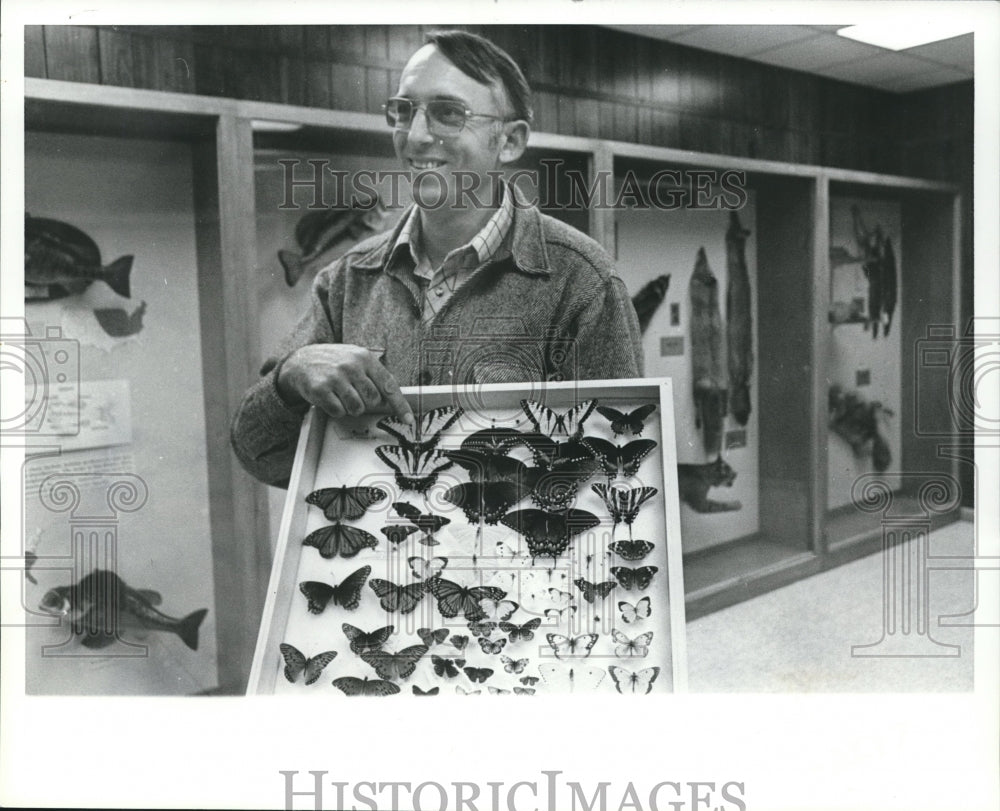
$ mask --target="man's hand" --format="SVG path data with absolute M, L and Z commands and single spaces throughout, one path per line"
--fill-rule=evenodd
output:
M 282 365 L 277 382 L 278 390 L 288 403 L 304 401 L 335 417 L 349 415 L 356 416 L 380 407 L 388 407 L 392 413 L 408 424 L 413 422 L 412 410 L 402 395 L 397 381 L 381 363 L 378 356 L 366 348 L 345 344 L 312 344 L 300 348 L 289 355 Z

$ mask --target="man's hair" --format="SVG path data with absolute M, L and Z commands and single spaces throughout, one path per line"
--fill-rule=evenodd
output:
M 532 122 L 531 90 L 520 68 L 508 53 L 483 37 L 465 31 L 450 30 L 432 32 L 427 35 L 426 42 L 435 45 L 442 54 L 461 71 L 485 86 L 498 81 L 503 88 L 511 106 L 514 118 Z

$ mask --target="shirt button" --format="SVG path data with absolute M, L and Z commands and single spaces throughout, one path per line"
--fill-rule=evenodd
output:
M 444 295 L 444 290 L 443 286 L 437 286 L 434 291 L 436 296 L 440 297 Z

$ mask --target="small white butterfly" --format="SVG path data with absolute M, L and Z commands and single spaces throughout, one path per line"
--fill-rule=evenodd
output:
M 576 657 L 587 657 L 598 640 L 598 633 L 589 633 L 574 637 L 568 637 L 560 634 L 548 633 L 546 638 L 556 657 L 560 659 Z
M 448 558 L 442 557 L 434 557 L 429 560 L 423 558 L 419 556 L 412 556 L 407 559 L 410 568 L 415 577 L 419 579 L 427 579 L 439 575 L 447 566 L 448 562 Z
M 480 608 L 483 613 L 483 618 L 495 621 L 506 621 L 516 612 L 519 607 L 519 603 L 508 600 L 494 600 L 490 598 L 484 598 L 479 601 Z
M 626 601 L 622 601 L 618 603 L 618 607 L 621 612 L 622 620 L 626 623 L 630 623 L 650 617 L 651 613 L 651 605 L 649 597 L 643 597 L 634 605 Z
M 552 664 L 540 664 L 538 669 L 547 686 L 554 691 L 565 692 L 586 691 L 596 689 L 602 681 L 605 674 L 602 668 L 575 665 L 571 666 Z
M 481 689 L 474 690 L 468 691 L 460 686 L 456 686 L 456 693 L 462 695 L 478 695 L 482 693 Z
M 649 632 L 641 634 L 631 639 L 621 632 L 617 630 L 612 630 L 612 635 L 613 639 L 616 644 L 615 651 L 616 656 L 621 657 L 644 657 L 648 655 L 649 647 L 653 637 L 653 632 Z
M 621 667 L 612 665 L 607 669 L 615 684 L 617 691 L 622 694 L 648 694 L 660 671 L 660 667 L 652 667 L 633 672 Z

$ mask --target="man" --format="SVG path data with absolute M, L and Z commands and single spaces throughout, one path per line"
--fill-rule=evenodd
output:
M 431 35 L 403 69 L 397 95 L 385 105 L 397 156 L 412 177 L 415 202 L 392 231 L 361 242 L 315 278 L 310 307 L 278 355 L 265 362 L 260 380 L 249 390 L 233 420 L 232 444 L 243 465 L 260 480 L 283 486 L 288 480 L 302 418 L 311 404 L 335 417 L 387 410 L 410 422 L 412 414 L 399 385 L 471 384 L 569 379 L 615 379 L 642 375 L 638 322 L 623 283 L 613 272 L 611 260 L 593 240 L 527 204 L 511 185 L 501 184 L 496 195 L 486 193 L 499 170 L 522 157 L 531 130 L 530 91 L 520 69 L 506 53 L 479 36 L 453 30 Z M 478 184 L 478 196 L 461 193 Z M 491 205 L 470 204 L 484 197 Z

